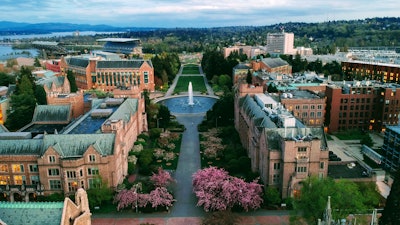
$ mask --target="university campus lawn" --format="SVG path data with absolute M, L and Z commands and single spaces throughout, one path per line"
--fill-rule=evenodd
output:
M 204 78 L 201 76 L 181 76 L 178 81 L 174 90 L 174 93 L 187 92 L 188 92 L 188 88 L 189 82 L 192 82 L 193 92 L 195 92 L 206 93 L 207 91 L 206 87 L 204 83 Z
M 186 65 L 183 67 L 182 74 L 200 74 L 199 69 L 200 68 L 196 65 L 195 65 L 190 64 Z

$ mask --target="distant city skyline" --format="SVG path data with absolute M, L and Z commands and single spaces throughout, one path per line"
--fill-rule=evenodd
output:
M 142 1 L 132 0 L 88 0 L 84 1 L 78 0 L 48 0 L 44 1 L 26 0 L 1 0 L 0 5 L 2 12 L 0 21 L 7 21 L 33 23 L 62 22 L 68 23 L 97 25 L 102 24 L 121 27 L 194 27 L 198 28 L 205 27 L 240 26 L 259 26 L 290 22 L 322 22 L 329 21 L 361 19 L 377 17 L 398 17 L 398 0 L 392 0 L 274 0 L 221 0 L 217 1 L 207 0 L 146 0 Z

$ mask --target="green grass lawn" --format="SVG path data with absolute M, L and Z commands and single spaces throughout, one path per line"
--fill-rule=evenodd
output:
M 196 65 L 187 65 L 183 67 L 182 74 L 200 74 L 199 69 L 200 68 Z
M 206 87 L 204 83 L 204 78 L 201 76 L 181 76 L 178 81 L 173 93 L 188 92 L 188 88 L 189 82 L 192 82 L 193 91 L 195 92 L 206 93 L 207 91 Z

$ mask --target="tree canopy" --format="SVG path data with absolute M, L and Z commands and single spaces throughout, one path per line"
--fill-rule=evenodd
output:
M 336 181 L 331 178 L 320 179 L 316 177 L 311 177 L 304 180 L 300 196 L 295 203 L 295 209 L 303 212 L 304 217 L 310 222 L 315 223 L 318 218 L 322 218 L 327 202 L 328 196 L 331 196 L 331 201 L 332 215 L 334 219 L 341 219 L 350 214 L 363 213 L 368 209 L 374 208 L 377 205 L 370 205 L 377 203 L 376 198 L 380 198 L 375 194 L 376 189 L 361 190 L 357 184 L 348 180 L 342 180 Z M 373 200 L 363 197 L 368 195 L 373 196 Z

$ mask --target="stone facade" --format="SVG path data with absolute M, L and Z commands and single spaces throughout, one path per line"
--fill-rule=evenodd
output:
M 134 144 L 138 135 L 147 130 L 147 123 L 143 97 L 136 99 L 129 98 L 121 101 L 122 103 L 116 110 L 101 126 L 100 133 L 84 134 L 70 134 L 68 129 L 62 134 L 44 134 L 42 138 L 8 139 L 0 139 L 0 147 L 0 189 L 8 200 L 13 200 L 14 196 L 20 198 L 19 201 L 26 201 L 34 195 L 46 195 L 58 192 L 68 195 L 81 188 L 87 189 L 99 185 L 100 179 L 113 188 L 122 182 L 127 175 L 128 167 L 127 157 Z M 22 191 L 22 186 L 32 188 L 32 194 Z M 80 124 L 80 120 L 74 122 Z
M 277 123 L 265 112 L 263 107 L 269 107 L 273 108 L 280 105 L 276 102 L 275 106 L 267 106 L 267 103 L 260 107 L 260 102 L 257 98 L 256 89 L 246 87 L 244 84 L 242 88 L 238 88 L 235 97 L 235 127 L 238 132 L 243 146 L 246 150 L 251 160 L 252 170 L 255 172 L 259 172 L 266 187 L 273 187 L 278 188 L 281 194 L 282 198 L 292 197 L 298 194 L 301 188 L 301 182 L 310 176 L 326 177 L 328 169 L 328 149 L 324 132 L 323 127 L 315 128 L 307 127 L 291 118 L 289 114 L 281 115 L 281 118 L 293 121 L 294 123 L 283 126 L 281 125 L 286 123 Z

